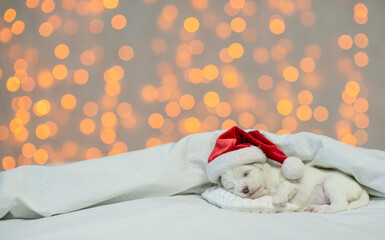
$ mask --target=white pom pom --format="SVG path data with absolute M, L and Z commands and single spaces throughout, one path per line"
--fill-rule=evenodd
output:
M 302 161 L 299 158 L 295 157 L 287 157 L 289 158 L 285 159 L 282 165 L 282 171 L 284 176 L 288 179 L 294 180 L 299 178 L 302 177 L 304 170 L 304 165 Z

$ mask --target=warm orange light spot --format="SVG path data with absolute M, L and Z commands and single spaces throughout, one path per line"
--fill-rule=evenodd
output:
M 367 36 L 363 33 L 361 33 L 357 34 L 354 38 L 354 43 L 355 43 L 357 47 L 362 48 L 364 48 L 368 46 L 369 41 Z
M 184 23 L 184 27 L 187 32 L 196 32 L 199 28 L 200 24 L 198 20 L 199 19 L 197 19 L 193 17 L 188 17 L 190 18 L 185 19 Z
M 24 70 L 25 72 L 26 68 L 27 70 L 28 64 L 24 59 L 17 59 L 14 64 L 14 70 L 16 71 L 20 70 Z
M 16 35 L 20 35 L 24 30 L 25 26 L 24 22 L 20 20 L 17 21 L 12 24 L 12 25 L 11 29 L 12 33 Z
M 262 64 L 267 62 L 269 58 L 269 53 L 267 49 L 263 48 L 259 48 L 255 49 L 253 53 L 253 57 L 255 61 L 256 62 Z
M 352 96 L 357 96 L 360 91 L 360 86 L 357 82 L 353 81 L 349 81 L 345 86 L 345 91 L 347 95 Z
M 170 102 L 166 105 L 165 110 L 166 114 L 171 117 L 176 117 L 180 114 L 181 110 L 179 104 L 176 102 Z
M 306 46 L 305 51 L 306 56 L 307 56 L 314 59 L 319 59 L 321 55 L 321 51 L 322 53 L 320 46 L 319 46 L 316 44 L 310 44 Z
M 309 73 L 314 71 L 316 65 L 313 59 L 309 57 L 305 57 L 307 58 L 303 58 L 300 63 L 300 66 L 303 72 Z
M 170 91 L 165 87 L 159 87 L 156 91 L 156 99 L 161 102 L 165 102 L 165 101 L 169 100 L 170 96 Z
M 203 82 L 203 74 L 201 69 L 197 68 L 194 68 L 190 70 L 188 74 L 188 79 L 191 81 L 189 82 L 195 83 L 199 83 Z
M 288 52 L 287 51 L 284 46 L 279 45 L 275 45 L 271 50 L 271 57 L 274 61 L 279 62 L 285 59 L 286 56 Z
M 89 117 L 93 117 L 97 115 L 99 108 L 99 106 L 94 102 L 87 102 L 83 107 L 83 111 L 85 115 Z
M 160 145 L 162 144 L 161 140 L 157 138 L 153 137 L 149 139 L 146 142 L 146 148 L 148 148 Z
M 188 49 L 190 53 L 194 55 L 198 55 L 202 54 L 202 53 L 204 50 L 204 43 L 203 45 L 202 41 L 198 40 L 193 40 L 193 42 L 192 40 L 188 46 Z
M 294 82 L 298 79 L 299 75 L 299 73 L 297 69 L 298 68 L 292 67 L 294 66 L 289 66 L 284 69 L 283 74 L 284 79 L 290 82 Z
M 225 10 L 226 15 L 231 16 L 236 16 L 239 12 L 240 9 L 236 9 L 231 6 L 230 3 L 231 2 L 227 2 L 224 7 L 224 12 Z
M 16 167 L 16 162 L 14 158 L 10 156 L 7 156 L 2 159 L 2 166 L 5 171 L 12 169 Z
M 324 106 L 320 106 L 315 108 L 313 113 L 314 117 L 315 120 L 321 122 L 323 122 L 327 120 L 329 115 L 329 113 L 327 109 L 328 108 L 322 107 Z
M 92 148 L 87 149 L 86 154 L 86 159 L 93 159 L 100 158 L 102 157 L 101 153 L 99 149 L 95 147 L 90 147 Z
M 120 117 L 125 118 L 130 117 L 132 114 L 132 107 L 129 103 L 123 102 L 119 104 L 117 108 L 117 112 Z
M 50 130 L 49 126 L 48 126 L 45 124 L 41 124 L 36 127 L 35 133 L 38 138 L 43 140 L 47 139 L 50 135 Z
M 187 132 L 191 133 L 195 133 L 199 131 L 200 127 L 200 122 L 197 118 L 193 117 L 189 117 L 191 118 L 187 118 L 184 122 L 184 126 Z
M 16 134 L 16 133 L 20 133 L 23 130 L 24 126 L 23 122 L 19 119 L 15 118 L 10 121 L 9 127 L 10 131 Z
M 101 121 L 104 127 L 112 128 L 113 127 L 116 125 L 117 119 L 115 114 L 111 112 L 107 112 L 103 114 L 101 118 Z
M 33 8 L 37 7 L 38 3 L 39 5 L 40 0 L 26 0 L 26 6 L 29 8 Z
M 6 43 L 10 41 L 12 37 L 12 33 L 10 28 L 6 27 L 3 27 L 0 32 L 0 41 L 4 43 Z
M 299 120 L 306 121 L 310 120 L 310 119 L 312 116 L 312 109 L 309 107 L 305 105 L 300 106 L 297 110 L 296 113 L 296 114 Z
M 88 50 L 85 51 L 81 53 L 83 54 L 80 55 L 80 59 L 81 63 L 87 66 L 88 66 L 92 65 L 95 61 L 95 55 L 92 51 Z
M 106 109 L 111 109 L 115 108 L 116 104 L 117 106 L 118 101 L 117 97 L 106 95 L 105 94 L 102 98 L 102 106 Z
M 229 46 L 228 51 L 229 54 L 232 58 L 237 59 L 243 56 L 244 50 L 243 46 L 241 44 L 237 43 L 234 43 Z
M 191 5 L 196 9 L 199 10 L 203 10 L 207 8 L 208 6 L 208 0 L 190 0 Z
M 182 68 L 186 68 L 191 65 L 191 55 L 189 53 L 185 52 L 182 52 L 178 53 L 178 54 L 176 58 L 176 63 L 178 67 Z
M 212 131 L 217 130 L 219 125 L 219 119 L 215 116 L 209 115 L 211 116 L 206 117 L 203 122 L 203 125 L 207 130 Z
M 69 49 L 67 45 L 65 44 L 60 44 L 58 45 L 57 45 L 54 52 L 56 57 L 59 59 L 64 59 L 68 57 L 69 53 Z
M 116 15 L 111 19 L 111 23 L 112 27 L 118 30 L 119 30 L 123 29 L 126 25 L 127 21 L 125 17 L 126 16 L 124 16 L 120 14 L 117 15 Z
M 16 92 L 20 87 L 20 80 L 16 77 L 10 77 L 7 81 L 7 90 L 11 92 Z
M 82 133 L 86 134 L 90 134 L 94 132 L 95 128 L 95 124 L 93 120 L 88 118 L 86 118 L 81 121 L 79 126 Z
M 368 110 L 369 106 L 369 105 L 368 101 L 364 98 L 360 98 L 355 101 L 354 106 L 355 110 L 360 113 L 364 113 Z
M 215 79 L 217 78 L 219 73 L 218 68 L 214 65 L 206 65 L 203 69 L 203 75 L 206 79 L 210 80 L 210 81 Z
M 187 110 L 189 110 L 193 108 L 195 104 L 195 100 L 193 96 L 188 94 L 184 94 L 186 95 L 181 96 L 179 100 L 179 103 L 182 109 Z
M 219 56 L 221 61 L 225 63 L 229 63 L 233 61 L 233 59 L 229 54 L 228 48 L 224 48 L 220 51 Z
M 74 20 L 69 20 L 64 23 L 64 27 L 63 28 L 65 33 L 71 35 L 77 32 L 78 30 L 78 23 Z
M 289 100 L 285 99 L 281 100 L 280 100 L 277 105 L 277 109 L 280 114 L 285 116 L 290 114 L 292 112 L 292 108 L 293 108 L 292 104 Z
M 121 88 L 120 84 L 116 82 L 112 83 L 107 83 L 105 86 L 105 91 L 107 95 L 112 96 L 116 96 L 120 94 Z
M 39 32 L 41 36 L 45 37 L 49 37 L 52 33 L 53 31 L 53 27 L 51 23 L 45 22 L 41 24 L 39 28 Z
M 238 121 L 241 127 L 246 128 L 250 128 L 255 124 L 255 120 L 254 115 L 248 112 L 242 112 L 238 117 Z
M 344 118 L 351 119 L 354 117 L 355 111 L 353 106 L 348 104 L 342 103 L 339 108 L 340 115 L 344 117 Z
M 219 23 L 216 28 L 216 34 L 219 36 L 217 37 L 223 38 L 227 38 L 231 36 L 231 27 L 228 23 L 224 22 L 220 23 Z
M 70 110 L 74 108 L 75 108 L 76 104 L 76 98 L 71 94 L 68 94 L 64 95 L 61 99 L 61 104 L 64 109 Z
M 79 69 L 74 72 L 74 80 L 77 84 L 82 85 L 86 84 L 88 82 L 89 76 L 88 72 L 84 69 Z
M 57 30 L 61 27 L 62 23 L 62 19 L 57 15 L 51 15 L 48 20 L 48 22 L 52 25 L 54 30 Z
M 274 82 L 272 78 L 268 75 L 263 75 L 258 78 L 258 85 L 261 89 L 266 91 L 271 89 L 273 86 Z
M 306 90 L 304 90 L 300 92 L 297 97 L 298 101 L 301 105 L 310 105 L 312 103 L 313 99 L 313 95 L 310 91 Z
M 134 55 L 134 51 L 133 51 L 132 47 L 128 46 L 122 46 L 119 50 L 119 55 L 120 59 L 122 59 L 124 61 L 128 61 L 132 59 Z
M 316 21 L 316 15 L 311 11 L 304 11 L 301 15 L 301 20 L 302 24 L 309 27 L 314 25 Z
M 357 140 L 357 144 L 358 144 L 362 145 L 366 143 L 368 139 L 368 133 L 364 130 L 360 129 L 358 130 L 354 133 L 354 137 L 355 136 Z
M 171 90 L 176 90 L 178 85 L 178 81 L 177 77 L 173 74 L 167 74 L 162 77 L 162 85 L 168 89 Z
M 41 165 L 46 163 L 48 160 L 48 154 L 46 150 L 42 149 L 39 149 L 35 151 L 34 156 L 34 160 L 36 163 Z
M 348 144 L 352 146 L 356 146 L 357 141 L 355 136 L 351 134 L 347 134 L 343 136 L 341 140 L 341 142 Z
M 252 16 L 256 14 L 257 10 L 257 6 L 255 2 L 253 1 L 246 1 L 244 7 L 242 9 L 242 13 L 246 16 Z
M 223 118 L 228 117 L 231 113 L 232 109 L 230 104 L 226 102 L 221 102 L 216 106 L 216 110 L 215 110 L 217 115 Z
M 33 157 L 36 150 L 35 146 L 31 143 L 27 143 L 23 145 L 22 150 L 23 155 L 28 158 L 32 158 Z
M 16 12 L 14 9 L 11 8 L 7 10 L 4 14 L 4 20 L 9 23 L 12 22 L 15 18 L 17 13 Z
M 352 38 L 348 35 L 346 34 L 341 35 L 338 39 L 338 45 L 339 45 L 341 49 L 347 50 L 351 48 L 353 46 L 353 42 Z
M 361 113 L 357 115 L 356 116 L 354 120 L 355 124 L 358 128 L 359 128 L 363 129 L 368 127 L 370 122 L 369 119 L 369 118 L 366 114 L 362 113 Z
M 50 71 L 45 70 L 41 72 L 40 73 L 38 76 L 38 81 L 39 85 L 43 88 L 48 88 L 52 85 L 53 81 L 53 77 Z
M 230 0 L 229 3 L 232 8 L 236 9 L 240 9 L 244 7 L 245 5 L 245 0 Z
M 51 13 L 55 8 L 55 2 L 52 0 L 44 0 L 41 5 L 41 8 L 42 12 L 47 13 Z
M 7 140 L 9 136 L 9 131 L 7 127 L 5 126 L 0 126 L 0 140 L 3 141 Z
M 154 102 L 156 98 L 156 89 L 155 87 L 151 85 L 149 85 L 145 86 L 142 90 L 142 98 L 147 102 Z
M 152 51 L 156 54 L 161 54 L 165 52 L 167 48 L 167 44 L 166 44 L 165 40 L 164 40 L 160 38 L 157 38 L 152 41 L 151 46 Z
M 237 126 L 236 122 L 235 121 L 231 119 L 229 119 L 225 120 L 222 124 L 221 128 L 223 129 L 221 130 L 227 130 L 233 127 L 233 126 Z
M 49 121 L 45 123 L 49 128 L 50 130 L 50 137 L 56 135 L 56 134 L 58 130 L 58 128 L 55 122 L 51 121 Z
M 246 22 L 243 18 L 239 17 L 234 18 L 231 22 L 231 29 L 235 32 L 239 33 L 244 31 L 246 28 Z
M 210 91 L 211 92 L 207 92 L 204 96 L 204 100 L 205 104 L 209 107 L 214 107 L 218 104 L 220 100 L 219 96 L 216 92 Z
M 15 117 L 16 118 L 21 120 L 23 124 L 27 124 L 28 123 L 30 119 L 30 115 L 28 111 L 23 109 L 21 109 L 16 112 Z
M 169 21 L 171 21 L 175 20 L 178 15 L 178 10 L 174 5 L 168 4 L 170 5 L 165 6 L 162 11 L 162 13 L 163 17 Z
M 149 126 L 155 129 L 157 129 L 161 128 L 164 122 L 164 119 L 162 115 L 158 113 L 154 113 L 149 116 L 148 121 Z
M 113 9 L 117 7 L 119 3 L 119 0 L 103 0 L 103 6 L 108 9 Z
M 296 119 L 295 118 L 291 116 L 289 116 L 285 117 L 282 121 L 282 127 L 290 132 L 294 131 L 297 127 L 298 124 Z
M 360 67 L 365 67 L 369 62 L 369 58 L 365 52 L 359 52 L 355 54 L 354 59 L 355 64 Z
M 277 35 L 282 34 L 285 30 L 285 21 L 284 23 L 283 19 L 272 19 L 270 22 L 269 26 L 270 30 L 272 33 Z
M 62 80 L 67 77 L 68 71 L 66 66 L 62 64 L 59 64 L 55 66 L 52 71 L 54 77 L 59 80 Z
M 102 130 L 100 134 L 100 137 L 103 143 L 107 144 L 111 144 L 115 142 L 116 138 L 116 132 L 114 130 L 109 128 L 106 128 Z
M 49 101 L 44 99 L 42 99 L 35 103 L 34 107 L 34 111 L 37 116 L 43 116 L 49 113 L 51 109 L 51 105 Z
M 101 33 L 103 31 L 104 27 L 104 22 L 100 19 L 93 19 L 89 24 L 89 28 L 92 33 L 97 34 Z
M 230 88 L 234 88 L 238 86 L 239 80 L 237 74 L 234 72 L 229 72 L 225 74 L 224 73 L 222 81 L 225 87 Z

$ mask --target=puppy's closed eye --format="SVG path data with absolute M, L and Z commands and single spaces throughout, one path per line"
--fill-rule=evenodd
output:
M 243 177 L 247 177 L 249 174 L 251 170 L 248 170 L 243 173 Z

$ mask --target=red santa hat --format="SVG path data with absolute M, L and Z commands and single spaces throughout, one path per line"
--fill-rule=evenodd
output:
M 208 179 L 213 183 L 217 183 L 220 176 L 224 171 L 234 166 L 253 163 L 265 163 L 268 158 L 282 164 L 282 171 L 284 176 L 288 179 L 297 179 L 303 176 L 304 164 L 298 157 L 287 157 L 280 149 L 257 130 L 248 132 L 246 132 L 235 126 L 234 127 L 220 135 L 217 140 L 213 150 L 208 159 L 207 172 Z

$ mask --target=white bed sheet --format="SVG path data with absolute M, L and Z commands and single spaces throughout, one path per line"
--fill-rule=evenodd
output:
M 198 195 L 182 195 L 170 197 L 158 197 L 134 200 L 91 208 L 51 217 L 33 220 L 25 220 L 17 219 L 0 221 L 0 240 L 57 240 L 80 239 L 85 240 L 112 239 L 116 240 L 129 239 L 140 240 L 165 239 L 169 240 L 210 239 L 232 240 L 237 239 L 259 239 L 280 240 L 285 239 L 308 240 L 342 239 L 357 240 L 383 240 L 385 236 L 385 198 L 373 198 L 369 206 L 336 214 L 290 213 L 267 214 L 249 213 L 220 209 L 208 203 Z

